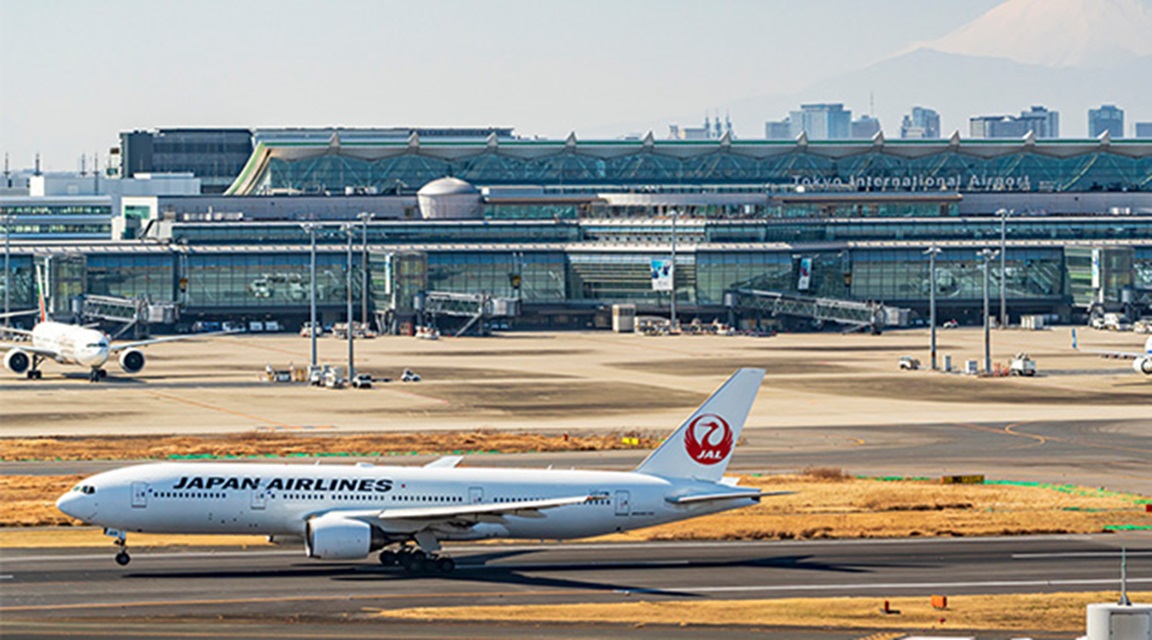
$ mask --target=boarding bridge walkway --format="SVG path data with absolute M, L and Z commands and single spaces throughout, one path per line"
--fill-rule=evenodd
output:
M 88 294 L 79 298 L 79 315 L 81 323 L 104 322 L 119 323 L 123 325 L 111 338 L 116 339 L 131 329 L 135 329 L 136 338 L 148 334 L 148 326 L 152 323 L 165 323 L 170 324 L 176 321 L 177 309 L 175 303 L 152 303 L 147 300 L 92 294 Z
M 433 292 L 423 293 L 423 312 L 433 316 L 440 315 L 469 318 L 468 320 L 454 335 L 458 337 L 464 334 L 479 322 L 496 318 L 512 318 L 519 315 L 519 300 L 514 298 L 501 298 L 482 293 L 478 294 L 443 292 Z
M 803 296 L 795 294 L 755 289 L 734 289 L 726 294 L 726 305 L 733 309 L 765 312 L 773 316 L 789 316 L 823 322 L 834 322 L 858 329 L 866 329 L 877 335 L 887 326 L 900 325 L 906 322 L 908 310 L 889 307 L 873 302 L 862 302 L 830 298 Z

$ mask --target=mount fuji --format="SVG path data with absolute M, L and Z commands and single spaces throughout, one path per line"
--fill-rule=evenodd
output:
M 898 137 L 901 117 L 917 105 L 940 111 L 943 138 L 957 130 L 967 138 L 969 118 L 976 115 L 1015 114 L 1037 104 L 1061 112 L 1061 137 L 1087 137 L 1087 110 L 1111 103 L 1125 110 L 1126 135 L 1132 135 L 1135 121 L 1152 121 L 1152 0 L 1008 0 L 974 20 L 937 39 L 914 44 L 879 62 L 819 81 L 798 92 L 751 97 L 724 106 L 738 125 L 739 138 L 762 138 L 764 121 L 780 119 L 803 102 L 842 102 L 856 114 L 868 113 L 873 99 L 886 137 Z

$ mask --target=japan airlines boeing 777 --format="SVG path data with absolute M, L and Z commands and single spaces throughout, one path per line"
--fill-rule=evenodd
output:
M 84 522 L 103 526 L 120 548 L 115 561 L 127 565 L 126 536 L 129 532 L 196 534 L 252 534 L 302 538 L 307 557 L 329 560 L 362 559 L 377 551 L 384 565 L 401 564 L 406 570 L 449 572 L 456 566 L 451 558 L 441 554 L 441 540 L 462 541 L 497 538 L 570 539 L 601 535 L 671 522 L 756 504 L 765 494 L 723 476 L 765 373 L 759 369 L 741 369 L 708 398 L 671 436 L 632 472 L 458 468 L 459 457 L 445 457 L 422 467 L 355 465 L 301 465 L 246 463 L 154 463 L 121 468 L 87 478 L 57 500 L 59 510 Z
M 1148 376 L 1152 376 L 1152 336 L 1146 340 L 1143 353 L 1135 352 L 1113 351 L 1081 349 L 1079 347 L 1076 330 L 1072 329 L 1072 345 L 1073 349 L 1088 353 L 1093 353 L 1105 358 L 1122 359 L 1132 360 L 1133 369 L 1138 373 Z

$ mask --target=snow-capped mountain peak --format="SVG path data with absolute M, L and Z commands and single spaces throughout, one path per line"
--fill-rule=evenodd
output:
M 1096 68 L 1114 66 L 1139 57 L 1152 56 L 1152 0 L 1008 0 L 966 25 L 938 39 L 918 46 L 946 53 L 1010 59 L 1016 62 L 1057 68 L 1064 67 Z

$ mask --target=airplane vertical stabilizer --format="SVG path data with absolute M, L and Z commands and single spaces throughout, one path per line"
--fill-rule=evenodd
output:
M 637 467 L 636 472 L 670 478 L 689 478 L 704 481 L 717 482 L 722 478 L 765 374 L 763 369 L 744 368 L 739 370 L 716 391 L 658 448 Z

